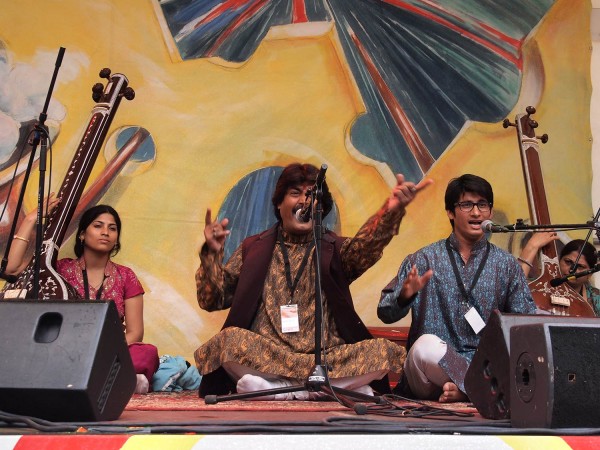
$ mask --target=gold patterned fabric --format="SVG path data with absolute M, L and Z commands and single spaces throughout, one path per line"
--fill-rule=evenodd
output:
M 261 372 L 297 379 L 305 379 L 314 365 L 315 327 L 315 267 L 311 260 L 315 249 L 310 244 L 311 234 L 296 236 L 281 232 L 289 258 L 292 279 L 295 279 L 308 247 L 311 257 L 300 277 L 292 300 L 286 279 L 284 257 L 279 244 L 275 246 L 262 292 L 262 298 L 250 330 L 234 327 L 225 328 L 195 351 L 196 362 L 200 373 L 205 374 L 215 371 L 225 362 L 235 362 Z M 326 350 L 322 363 L 327 363 L 333 370 L 328 374 L 332 378 L 356 376 L 381 370 L 401 372 L 406 353 L 403 348 L 385 339 L 371 339 L 348 345 L 340 336 L 325 299 L 323 311 L 323 344 Z M 346 278 L 352 282 L 380 258 L 383 250 L 397 231 L 403 212 L 391 213 L 382 208 L 376 215 L 370 218 L 354 237 L 345 239 L 341 247 L 342 265 Z M 242 264 L 241 246 L 233 254 L 225 267 L 221 263 L 222 255 L 210 253 L 204 248 L 200 256 L 201 264 L 196 274 L 198 301 L 202 308 L 210 311 L 229 308 Z M 283 333 L 281 323 L 281 305 L 298 304 L 299 332 Z

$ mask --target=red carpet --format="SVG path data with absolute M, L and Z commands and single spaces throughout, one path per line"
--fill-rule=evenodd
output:
M 134 394 L 125 409 L 127 411 L 224 411 L 228 410 L 245 411 L 345 411 L 349 408 L 333 401 L 276 401 L 238 400 L 226 401 L 212 405 L 206 405 L 203 399 L 199 398 L 197 391 L 184 391 L 180 392 L 155 392 L 147 394 Z M 477 413 L 476 409 L 469 403 L 441 404 L 437 402 L 421 402 L 430 407 L 456 410 L 466 413 Z M 396 402 L 402 405 L 409 405 L 409 402 Z
M 232 410 L 263 411 L 261 410 L 278 411 L 323 411 L 346 410 L 348 409 L 336 402 L 324 401 L 259 401 L 235 400 L 218 403 L 214 405 L 206 405 L 203 399 L 199 398 L 197 391 L 184 391 L 180 392 L 156 392 L 142 395 L 135 393 L 124 410 L 133 411 L 209 411 Z

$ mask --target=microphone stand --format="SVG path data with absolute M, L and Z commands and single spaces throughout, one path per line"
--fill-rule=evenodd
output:
M 512 232 L 539 231 L 553 230 L 564 231 L 584 229 L 600 231 L 600 223 L 597 222 L 600 211 L 596 216 L 593 221 L 589 221 L 584 224 L 553 224 L 531 225 L 526 225 L 523 219 L 517 219 L 517 222 L 513 225 L 502 226 L 503 230 L 493 231 L 491 232 L 499 232 L 503 233 Z
M 47 117 L 47 112 L 58 73 L 65 51 L 65 47 L 60 47 L 55 64 L 54 71 L 44 105 L 34 129 L 34 134 L 31 144 L 32 147 L 27 167 L 25 171 L 23 182 L 14 214 L 5 254 L 0 267 L 0 277 L 10 282 L 16 281 L 15 277 L 5 273 L 13 237 L 15 232 L 19 213 L 21 210 L 25 192 L 35 157 L 37 146 L 40 145 L 39 166 L 39 177 L 37 210 L 35 251 L 32 290 L 31 295 L 27 295 L 31 299 L 38 299 L 39 295 L 40 262 L 39 257 L 42 248 L 43 238 L 43 208 L 45 181 L 47 146 L 49 138 L 48 128 L 45 124 Z
M 583 254 L 583 252 L 584 246 L 581 246 L 581 247 L 576 258 L 569 271 L 571 275 L 576 273 L 577 266 Z M 596 224 L 600 217 L 600 208 L 599 208 L 592 222 Z M 593 230 L 594 229 L 589 229 L 589 230 L 585 239 L 586 242 L 588 242 Z M 600 239 L 600 228 L 596 228 L 596 233 L 598 238 L 599 236 Z
M 600 240 L 600 224 L 598 221 L 600 218 L 600 208 L 594 217 L 594 219 L 583 224 L 554 224 L 532 225 L 525 225 L 524 219 L 518 219 L 514 225 L 502 226 L 501 230 L 492 230 L 493 233 L 498 233 L 536 231 L 546 231 L 550 230 L 559 231 L 564 231 L 584 229 L 589 230 L 585 240 L 587 243 L 594 229 Z M 569 275 L 559 278 L 555 278 L 550 281 L 551 287 L 556 287 L 568 281 L 600 271 L 600 265 L 597 265 L 593 268 L 579 272 L 576 272 L 577 265 L 583 253 L 583 246 L 579 251 L 575 261 L 569 270 Z
M 327 165 L 323 164 L 321 168 L 322 177 L 318 177 L 314 187 L 311 191 L 311 197 L 310 201 L 313 208 L 312 220 L 313 224 L 313 236 L 315 248 L 313 261 L 315 265 L 315 332 L 314 365 L 310 374 L 304 384 L 237 394 L 221 395 L 205 395 L 205 404 L 214 404 L 224 401 L 253 398 L 262 396 L 303 391 L 314 392 L 322 392 L 333 396 L 347 407 L 349 398 L 353 398 L 360 401 L 379 404 L 383 402 L 381 397 L 368 395 L 330 385 L 327 367 L 322 364 L 323 311 L 323 302 L 321 284 L 321 263 L 322 219 L 323 215 L 322 200 L 322 184 Z M 346 402 L 341 402 L 336 393 L 343 397 Z
M 565 282 L 574 280 L 575 279 L 595 273 L 600 271 L 600 264 L 598 264 L 592 268 L 578 272 L 570 273 L 566 276 L 559 278 L 555 278 L 550 281 L 550 285 L 553 287 L 557 287 Z

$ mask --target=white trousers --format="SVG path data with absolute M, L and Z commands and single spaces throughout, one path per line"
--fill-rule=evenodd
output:
M 445 354 L 447 349 L 447 344 L 438 337 L 432 334 L 424 334 L 417 339 L 409 351 L 404 364 L 404 372 L 411 390 L 416 397 L 420 399 L 430 399 L 437 400 L 443 391 L 443 385 L 447 382 L 451 380 L 441 367 L 439 366 L 439 362 Z
M 331 385 L 344 389 L 353 390 L 357 389 L 363 386 L 367 385 L 373 381 L 382 379 L 388 372 L 388 370 L 380 370 L 357 376 L 334 378 L 330 378 Z M 224 362 L 222 366 L 231 378 L 236 382 L 246 374 L 256 375 L 269 381 L 278 381 L 283 380 L 290 381 L 294 384 L 303 384 L 305 380 L 297 380 L 289 379 L 275 375 L 263 373 L 235 362 Z

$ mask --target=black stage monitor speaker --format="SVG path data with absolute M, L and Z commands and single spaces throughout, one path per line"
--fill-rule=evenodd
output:
M 97 421 L 118 419 L 135 389 L 136 377 L 114 301 L 0 301 L 0 410 L 15 414 L 32 416 L 54 421 Z
M 511 417 L 511 378 L 509 374 L 510 368 L 510 331 L 513 326 L 550 323 L 581 324 L 588 324 L 592 326 L 600 324 L 600 319 L 565 316 L 511 314 L 502 314 L 496 310 L 491 315 L 486 326 L 482 331 L 479 344 L 465 377 L 465 386 L 466 394 L 482 416 L 491 419 L 507 419 Z
M 510 372 L 513 383 L 510 397 L 511 411 L 511 424 L 515 427 L 544 427 L 549 428 L 588 427 L 596 428 L 600 426 L 600 416 L 598 409 L 600 402 L 600 324 L 562 323 L 551 322 L 511 327 L 510 336 Z

